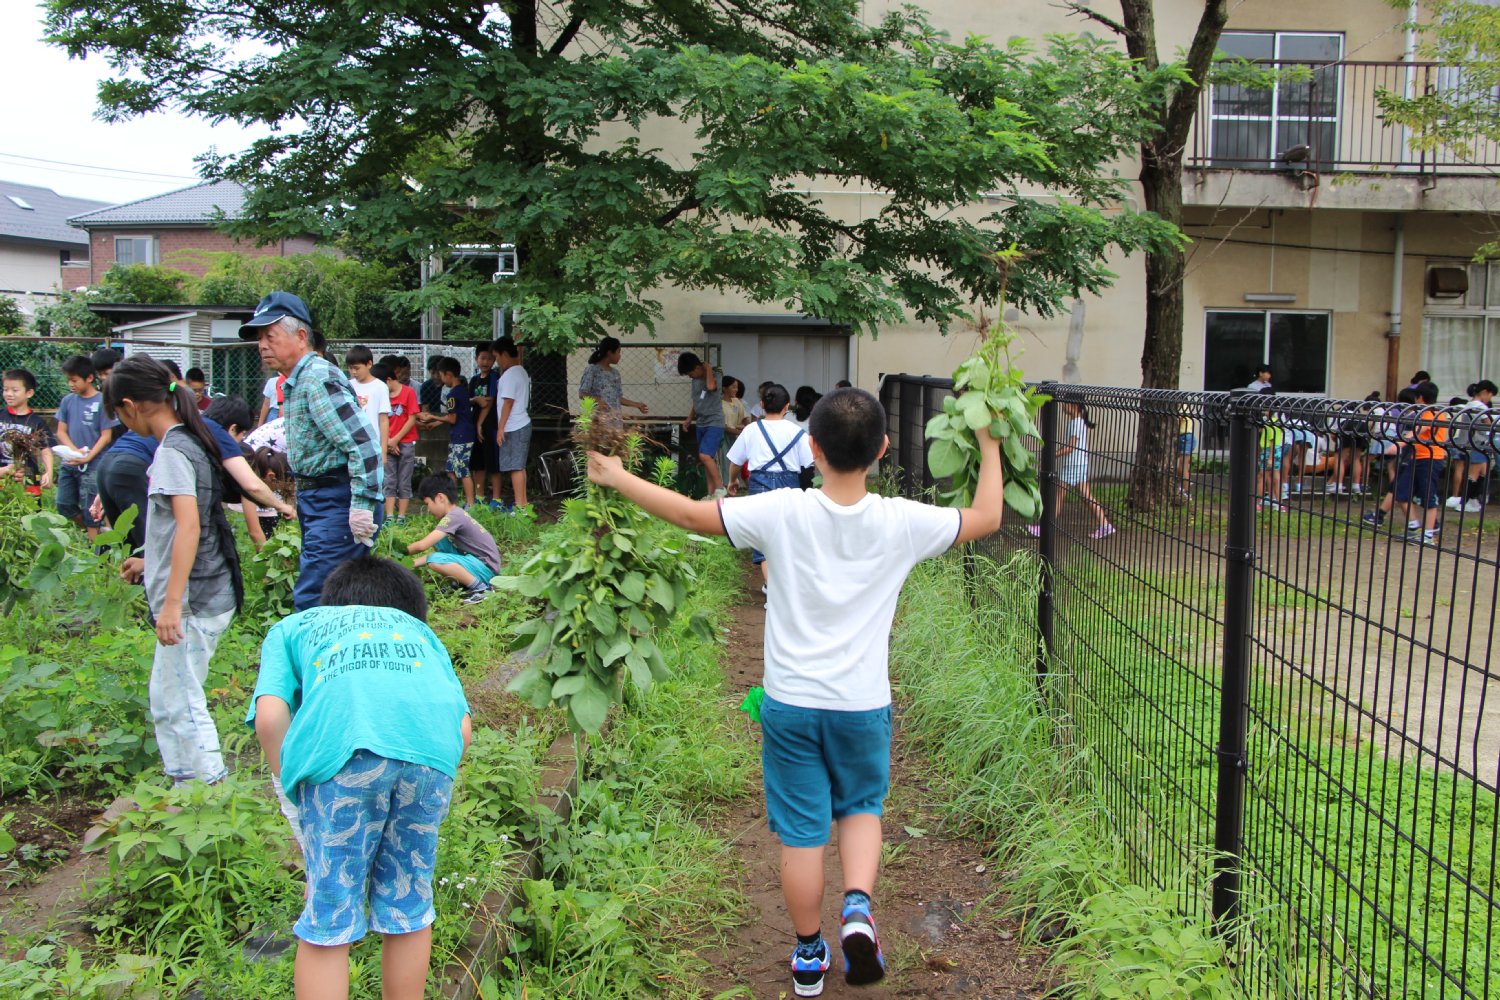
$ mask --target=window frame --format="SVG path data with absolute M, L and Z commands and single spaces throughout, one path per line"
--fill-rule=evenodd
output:
M 1478 320 L 1478 338 L 1479 372 L 1469 375 L 1471 380 L 1489 376 L 1484 373 L 1500 365 L 1500 281 L 1500 261 L 1477 262 L 1471 259 L 1428 258 L 1424 265 L 1421 366 L 1427 372 L 1445 367 L 1432 357 L 1433 339 L 1429 334 L 1428 320 L 1432 318 Z M 1470 289 L 1461 299 L 1435 299 L 1427 294 L 1427 275 L 1437 267 L 1462 267 L 1470 274 Z M 1461 386 L 1447 386 L 1438 381 L 1440 392 L 1448 396 L 1462 395 Z M 1495 351 L 1489 350 L 1492 339 L 1496 341 Z M 1475 304 L 1470 304 L 1470 298 L 1477 300 Z M 1481 282 L 1476 285 L 1475 274 Z
M 1310 134 L 1315 126 L 1333 125 L 1332 156 L 1314 161 L 1334 168 L 1341 141 L 1342 114 L 1344 109 L 1344 81 L 1342 72 L 1335 73 L 1334 112 L 1333 117 L 1283 115 L 1280 111 L 1283 84 L 1270 89 L 1271 104 L 1267 115 L 1237 115 L 1216 113 L 1217 95 L 1222 84 L 1211 84 L 1208 88 L 1208 131 L 1207 144 L 1210 166 L 1216 166 L 1221 158 L 1234 169 L 1275 169 L 1287 167 L 1277 159 L 1283 149 L 1278 137 L 1284 123 L 1299 123 Z M 1217 125 L 1219 121 L 1263 123 L 1269 127 L 1266 157 L 1258 160 L 1248 155 L 1241 157 L 1219 157 L 1214 154 Z M 1272 63 L 1279 66 L 1282 60 L 1282 42 L 1289 38 L 1332 38 L 1338 42 L 1338 55 L 1333 61 L 1322 65 L 1335 67 L 1344 61 L 1346 37 L 1343 31 L 1267 30 L 1234 30 L 1223 32 L 1221 36 L 1269 36 L 1272 40 Z M 1287 60 L 1295 62 L 1309 62 L 1302 60 Z
M 1323 389 L 1319 392 L 1277 392 L 1283 395 L 1305 396 L 1326 398 L 1330 395 L 1329 385 L 1333 370 L 1335 334 L 1335 313 L 1331 310 L 1305 309 L 1261 309 L 1241 307 L 1203 307 L 1202 341 L 1204 345 L 1203 375 L 1205 380 L 1208 373 L 1209 333 L 1210 316 L 1217 313 L 1247 315 L 1258 315 L 1262 317 L 1262 335 L 1260 361 L 1271 358 L 1271 330 L 1273 317 L 1279 315 L 1310 316 L 1326 317 L 1327 329 L 1324 362 Z M 1229 388 L 1242 388 L 1251 380 L 1248 374 L 1244 381 Z M 1205 383 L 1202 387 L 1204 391 L 1226 391 L 1221 389 L 1208 389 Z M 1277 383 L 1273 377 L 1273 387 Z
M 136 264 L 144 264 L 148 266 L 156 266 L 159 262 L 158 237 L 148 234 L 117 234 L 113 236 L 114 256 L 114 264 L 122 266 L 132 266 Z M 142 242 L 146 245 L 147 260 L 133 260 L 126 264 L 121 263 L 120 247 L 122 241 L 132 243 Z

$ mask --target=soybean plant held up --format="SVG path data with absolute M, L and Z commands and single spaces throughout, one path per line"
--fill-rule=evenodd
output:
M 532 662 L 511 682 L 510 689 L 535 707 L 560 706 L 574 731 L 598 732 L 612 704 L 622 699 L 627 679 L 643 692 L 670 672 L 657 638 L 682 606 L 695 575 L 682 547 L 691 538 L 652 518 L 617 493 L 583 480 L 582 493 L 566 501 L 558 529 L 547 536 L 538 552 L 520 568 L 520 576 L 503 578 L 503 585 L 514 587 L 528 598 L 542 598 L 546 611 L 518 627 L 515 648 L 525 648 Z M 643 439 L 594 421 L 594 400 L 584 398 L 574 434 L 581 455 L 586 448 L 620 455 L 628 468 L 640 466 L 643 456 Z M 663 485 L 673 479 L 676 465 L 664 456 L 655 462 L 654 478 Z M 700 631 L 709 628 L 705 619 L 695 615 L 690 624 Z

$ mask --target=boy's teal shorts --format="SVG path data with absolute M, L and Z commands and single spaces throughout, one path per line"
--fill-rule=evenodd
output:
M 832 821 L 863 813 L 881 816 L 889 784 L 891 730 L 891 706 L 865 711 L 841 711 L 790 706 L 766 696 L 761 705 L 763 775 L 769 826 L 786 847 L 816 847 L 828 844 Z
M 458 551 L 449 538 L 443 537 L 437 544 L 427 558 L 427 565 L 453 564 L 461 567 L 477 580 L 488 585 L 495 574 L 478 556 Z

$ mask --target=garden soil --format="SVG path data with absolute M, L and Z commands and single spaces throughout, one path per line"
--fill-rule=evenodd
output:
M 944 835 L 936 793 L 923 781 L 920 761 L 905 747 L 901 736 L 898 704 L 891 793 L 885 813 L 886 848 L 875 896 L 875 911 L 889 972 L 883 983 L 852 989 L 843 982 L 836 943 L 841 899 L 836 833 L 827 855 L 824 931 L 834 949 L 834 964 L 826 980 L 825 997 L 857 997 L 866 999 L 967 997 L 979 1000 L 1020 1000 L 1046 995 L 1045 951 L 1021 945 L 1019 923 L 999 915 L 1004 903 L 981 842 Z M 779 888 L 779 842 L 766 828 L 762 795 L 757 791 L 721 819 L 721 833 L 733 842 L 740 862 L 739 887 L 750 908 L 745 920 L 724 948 L 702 955 L 710 967 L 705 976 L 705 996 L 744 987 L 758 1000 L 779 1000 L 793 995 L 788 959 L 796 939 Z M 758 572 L 746 576 L 746 600 L 732 612 L 726 667 L 729 691 L 736 704 L 750 688 L 761 683 L 764 613 Z M 740 715 L 757 736 L 760 731 Z

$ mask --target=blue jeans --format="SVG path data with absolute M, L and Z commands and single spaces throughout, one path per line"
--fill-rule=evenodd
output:
M 348 524 L 351 495 L 350 484 L 344 484 L 298 489 L 296 499 L 302 542 L 298 577 L 293 594 L 295 610 L 302 611 L 319 605 L 324 581 L 339 564 L 367 553 L 369 549 L 353 537 Z M 384 506 L 377 506 L 374 516 L 377 527 L 384 521 Z

